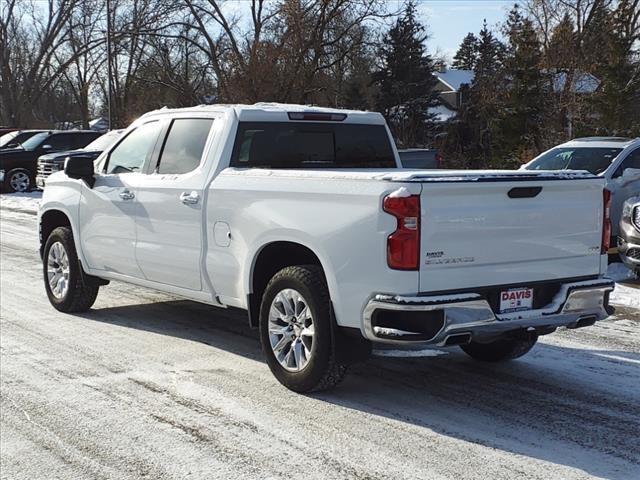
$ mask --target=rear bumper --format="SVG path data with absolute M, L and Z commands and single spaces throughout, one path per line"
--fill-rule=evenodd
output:
M 573 328 L 590 325 L 608 316 L 608 295 L 614 288 L 614 282 L 608 279 L 599 279 L 562 284 L 550 303 L 540 309 L 498 314 L 494 313 L 487 300 L 479 294 L 469 293 L 448 295 L 407 297 L 388 295 L 377 295 L 368 302 L 363 312 L 363 333 L 367 339 L 374 342 L 391 343 L 417 343 L 441 346 L 467 342 L 472 339 L 490 339 L 508 332 L 548 333 L 557 327 L 562 326 Z M 382 322 L 378 319 L 401 312 L 411 312 L 414 317 L 423 315 L 425 324 L 432 323 L 431 328 L 422 328 L 418 331 L 410 331 L 393 327 L 388 321 Z

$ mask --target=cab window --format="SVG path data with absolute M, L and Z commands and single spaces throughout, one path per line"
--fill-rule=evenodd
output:
M 158 174 L 182 174 L 190 172 L 197 168 L 200 164 L 201 159 L 210 130 L 213 123 L 213 119 L 207 118 L 183 118 L 173 120 L 171 124 L 159 158 L 156 170 Z
M 622 176 L 624 172 L 627 168 L 640 169 L 640 148 L 635 149 L 626 159 L 624 159 L 622 163 L 615 172 L 614 177 L 618 177 Z
M 109 155 L 105 169 L 105 173 L 110 174 L 117 174 L 137 172 L 142 172 L 145 163 L 147 159 L 151 154 L 156 143 L 162 125 L 157 121 L 152 121 L 144 124 L 132 131 L 113 149 Z

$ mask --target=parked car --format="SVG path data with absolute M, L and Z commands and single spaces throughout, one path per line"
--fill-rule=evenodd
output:
M 415 169 L 442 169 L 442 158 L 438 151 L 434 149 L 420 149 L 416 148 L 414 149 L 408 149 L 398 150 L 399 155 L 402 168 Z
M 612 236 L 611 243 L 612 247 L 616 247 L 616 239 L 619 234 L 619 229 L 622 207 L 625 200 L 632 196 L 640 194 L 640 138 L 632 139 L 617 137 L 588 137 L 576 139 L 553 148 L 537 157 L 522 167 L 526 170 L 585 170 L 605 179 L 605 188 L 611 191 L 612 196 L 611 203 Z
M 224 308 L 247 309 L 250 324 L 258 329 L 267 363 L 278 380 L 290 389 L 302 392 L 329 388 L 341 381 L 349 364 L 368 355 L 373 344 L 460 346 L 473 358 L 488 361 L 510 360 L 526 354 L 541 336 L 561 326 L 578 329 L 609 316 L 608 297 L 615 284 L 606 277 L 609 218 L 603 179 L 585 172 L 564 173 L 400 170 L 393 139 L 381 114 L 279 104 L 219 105 L 175 110 L 163 109 L 142 116 L 98 159 L 71 157 L 62 171 L 49 176 L 38 214 L 45 289 L 52 307 L 64 312 L 85 311 L 93 305 L 100 286 L 118 279 Z
M 39 188 L 44 188 L 45 182 L 49 175 L 63 169 L 66 158 L 77 156 L 82 156 L 95 159 L 103 151 L 115 142 L 116 142 L 124 130 L 114 130 L 104 134 L 82 148 L 73 150 L 45 154 L 40 156 L 37 161 L 37 167 L 36 186 Z
M 0 137 L 8 133 L 18 131 L 20 130 L 18 128 L 8 127 L 0 127 Z
M 30 138 L 34 135 L 38 133 L 46 131 L 47 130 L 19 130 L 11 132 L 5 134 L 0 137 L 0 150 L 11 149 L 20 147 L 21 143 Z
M 620 234 L 618 238 L 618 250 L 621 258 L 626 265 L 640 277 L 640 195 L 627 200 L 623 205 L 620 227 Z
M 37 158 L 43 154 L 48 153 L 71 150 L 83 147 L 101 135 L 101 133 L 90 131 L 44 131 L 35 134 L 23 142 L 18 148 L 0 150 L 0 186 L 4 191 L 17 192 L 29 191 L 35 184 L 37 165 Z

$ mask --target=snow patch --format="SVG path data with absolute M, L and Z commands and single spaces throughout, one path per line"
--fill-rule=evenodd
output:
M 616 262 L 618 263 L 613 263 L 608 266 L 607 272 L 606 276 L 617 282 L 634 280 L 636 277 L 634 273 L 622 263 Z
M 425 304 L 430 303 L 438 303 L 462 301 L 471 300 L 481 298 L 481 295 L 474 293 L 464 293 L 462 294 L 434 295 L 435 296 L 398 296 L 379 294 L 374 297 L 375 300 L 384 302 L 411 303 Z
M 42 191 L 34 191 L 30 192 L 0 194 L 0 208 L 4 209 L 22 211 L 28 213 L 37 214 L 40 202 L 42 198 Z
M 410 191 L 405 187 L 401 187 L 396 190 L 392 192 L 387 196 L 390 198 L 408 198 L 412 195 Z
M 610 303 L 614 305 L 640 309 L 640 288 L 636 288 L 624 285 L 618 283 L 610 296 Z
M 444 355 L 446 355 L 450 352 L 434 349 L 405 350 L 396 349 L 392 350 L 374 349 L 372 353 L 376 356 L 389 357 L 434 357 Z
M 390 171 L 378 177 L 381 180 L 401 182 L 472 182 L 492 180 L 528 179 L 535 181 L 548 178 L 562 180 L 581 178 L 598 178 L 591 173 L 584 171 L 533 171 L 509 170 L 405 170 L 399 171 Z

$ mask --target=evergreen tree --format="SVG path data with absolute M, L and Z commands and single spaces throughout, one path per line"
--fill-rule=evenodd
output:
M 621 0 L 614 11 L 608 16 L 607 28 L 604 38 L 604 57 L 594 69 L 596 76 L 601 80 L 601 87 L 594 97 L 593 102 L 595 108 L 596 132 L 611 135 L 627 135 L 631 136 L 640 135 L 640 51 L 637 44 L 640 39 L 640 33 L 629 28 L 629 20 L 633 14 L 633 2 L 629 0 Z
M 574 69 L 578 61 L 576 35 L 574 29 L 574 23 L 568 12 L 555 27 L 552 32 L 546 54 L 546 64 L 548 69 L 553 70 L 570 70 Z
M 476 61 L 473 68 L 474 78 L 471 85 L 460 87 L 460 104 L 456 120 L 449 125 L 444 144 L 445 155 L 449 158 L 463 158 L 462 167 L 481 168 L 492 166 L 502 166 L 495 164 L 503 150 L 502 126 L 501 121 L 505 105 L 505 97 L 509 94 L 504 67 L 506 48 L 494 35 L 488 27 L 485 20 L 478 36 Z
M 512 157 L 514 166 L 542 151 L 544 147 L 542 143 L 542 131 L 544 124 L 545 107 L 548 96 L 548 82 L 542 68 L 542 49 L 532 21 L 522 15 L 516 4 L 509 14 L 504 30 L 504 34 L 508 41 L 508 55 L 505 61 L 505 73 L 508 84 L 502 129 L 504 136 L 506 153 Z M 519 159 L 522 155 L 526 158 Z
M 452 67 L 456 69 L 472 70 L 475 68 L 478 58 L 479 39 L 474 34 L 470 32 L 464 38 L 458 50 L 453 59 Z
M 418 22 L 415 3 L 409 1 L 402 15 L 384 37 L 379 53 L 382 63 L 380 68 L 372 77 L 378 89 L 377 108 L 383 112 L 398 143 L 403 146 L 413 146 L 424 145 L 429 139 L 433 126 L 433 116 L 428 113 L 428 108 L 438 104 L 437 94 L 434 90 L 437 81 L 434 75 L 434 66 L 432 58 L 427 54 L 424 42 L 427 38 L 424 26 Z
M 481 167 L 491 166 L 495 155 L 500 149 L 502 138 L 500 119 L 507 93 L 507 86 L 504 75 L 505 46 L 497 39 L 488 27 L 485 19 L 482 29 L 479 34 L 478 53 L 478 59 L 474 69 L 474 79 L 469 92 L 469 108 L 468 117 L 472 125 L 471 130 L 475 138 L 475 151 L 473 156 L 474 166 Z

